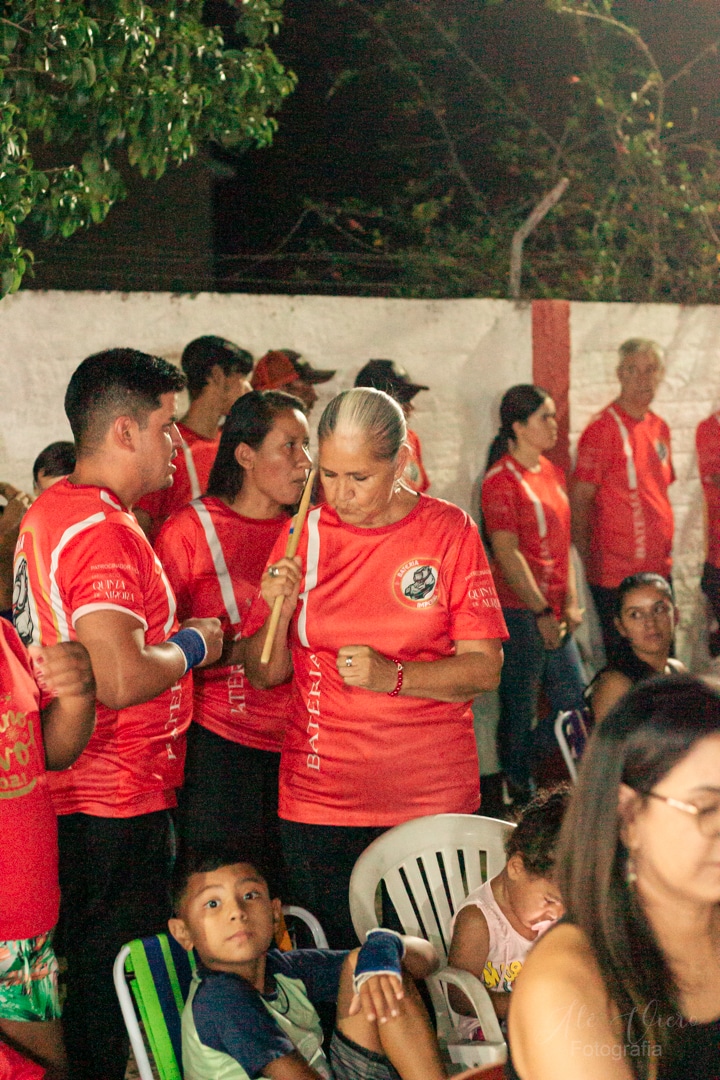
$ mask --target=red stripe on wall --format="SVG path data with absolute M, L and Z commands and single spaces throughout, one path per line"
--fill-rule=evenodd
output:
M 545 455 L 568 474 L 570 467 L 569 438 L 570 341 L 570 302 L 563 300 L 538 300 L 532 302 L 532 358 L 533 382 L 547 390 L 551 395 L 556 405 L 559 430 L 556 446 Z

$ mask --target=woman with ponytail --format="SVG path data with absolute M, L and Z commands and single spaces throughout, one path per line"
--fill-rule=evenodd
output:
M 505 656 L 500 685 L 501 714 L 498 729 L 498 753 L 511 796 L 519 806 L 528 801 L 533 791 L 532 769 L 534 757 L 552 744 L 551 722 L 559 710 L 583 707 L 584 680 L 579 652 L 571 634 L 581 621 L 570 554 L 570 514 L 563 474 L 543 455 L 558 440 L 554 404 L 547 391 L 532 385 L 517 385 L 506 392 L 501 403 L 499 432 L 491 445 L 482 490 L 483 525 L 493 558 L 493 576 L 511 639 L 504 645 Z M 539 689 L 544 688 L 552 709 L 550 721 L 535 731 Z
M 289 509 L 299 501 L 309 467 L 309 432 L 302 401 L 279 391 L 253 392 L 238 398 L 226 418 L 206 494 L 172 516 L 161 530 L 155 547 L 177 596 L 178 611 L 184 619 L 209 611 L 221 620 L 226 645 L 219 663 L 195 673 L 193 720 L 189 730 L 184 789 L 179 794 L 179 831 L 181 840 L 188 848 L 205 850 L 237 839 L 282 878 L 277 802 L 279 761 L 290 696 L 289 682 L 267 690 L 254 690 L 244 672 L 246 642 L 244 625 L 271 549 L 289 521 Z

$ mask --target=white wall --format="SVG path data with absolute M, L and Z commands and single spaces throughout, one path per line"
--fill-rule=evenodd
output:
M 369 358 L 391 358 L 407 366 L 414 380 L 432 387 L 431 392 L 418 394 L 415 427 L 424 443 L 435 494 L 467 506 L 472 480 L 480 469 L 495 421 L 493 413 L 504 390 L 514 382 L 531 380 L 530 307 L 489 300 L 435 301 L 203 294 L 196 295 L 39 292 L 21 292 L 0 303 L 0 477 L 28 489 L 34 457 L 51 440 L 71 437 L 62 406 L 67 380 L 78 363 L 90 353 L 113 346 L 136 347 L 178 362 L 184 345 L 198 335 L 212 333 L 227 337 L 259 356 L 271 348 L 293 347 L 316 367 L 338 369 L 334 381 L 318 388 L 321 396 L 312 418 L 317 422 L 323 405 L 339 390 L 352 386 L 357 371 Z
M 414 425 L 422 439 L 426 466 L 433 482 L 432 492 L 469 508 L 473 480 L 481 468 L 497 422 L 497 406 L 503 391 L 516 382 L 532 381 L 531 306 L 496 300 L 429 301 L 281 296 L 21 292 L 0 303 L 0 477 L 29 489 L 33 457 L 51 440 L 70 437 L 62 405 L 67 380 L 77 364 L 89 353 L 112 346 L 133 346 L 178 361 L 184 344 L 202 333 L 226 335 L 258 356 L 270 348 L 293 347 L 317 367 L 337 368 L 337 377 L 323 388 L 313 419 L 334 392 L 352 385 L 355 374 L 369 358 L 392 358 L 407 366 L 414 380 L 431 386 L 431 392 L 418 394 Z M 697 586 L 703 556 L 701 498 L 693 449 L 695 425 L 720 404 L 720 372 L 716 343 L 720 338 L 720 308 L 576 303 L 571 306 L 572 348 L 570 414 L 574 442 L 591 415 L 615 396 L 616 345 L 630 336 L 649 336 L 667 349 L 667 377 L 658 394 L 656 409 L 670 423 L 678 482 L 671 491 L 676 517 L 675 576 L 682 615 L 679 652 L 699 665 L 703 659 L 704 610 Z

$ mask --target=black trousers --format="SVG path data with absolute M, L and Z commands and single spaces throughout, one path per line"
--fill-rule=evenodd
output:
M 353 949 L 359 944 L 352 925 L 349 908 L 349 881 L 355 863 L 360 855 L 371 842 L 385 832 L 387 828 L 330 826 L 299 823 L 281 820 L 281 831 L 284 854 L 289 877 L 290 892 L 294 902 L 305 907 L 319 919 L 325 931 L 330 949 Z M 402 932 L 398 918 L 388 899 L 384 897 L 382 925 Z
M 706 562 L 704 565 L 704 569 L 701 581 L 701 588 L 708 600 L 710 604 L 712 612 L 716 620 L 720 623 L 720 570 L 711 564 Z
M 121 946 L 130 940 L 166 930 L 170 909 L 169 886 L 172 852 L 171 820 L 167 810 L 127 819 L 103 818 L 82 814 L 59 816 L 59 832 L 61 907 L 57 951 L 67 959 L 67 1000 L 62 1018 L 72 1080 L 123 1080 L 129 1053 L 129 1043 L 113 985 L 112 970 L 114 959 Z
M 178 793 L 178 833 L 181 846 L 200 851 L 233 851 L 267 872 L 276 895 L 287 898 L 287 885 L 281 846 L 278 816 L 278 777 L 280 754 L 248 747 L 228 740 L 193 722 L 188 732 L 184 787 Z

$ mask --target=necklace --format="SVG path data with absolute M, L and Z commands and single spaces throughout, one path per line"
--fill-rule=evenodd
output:
M 283 985 L 276 978 L 275 982 L 276 992 L 276 1000 L 273 1006 L 273 1010 L 280 1015 L 284 1016 L 288 1014 L 290 1005 L 289 997 Z

